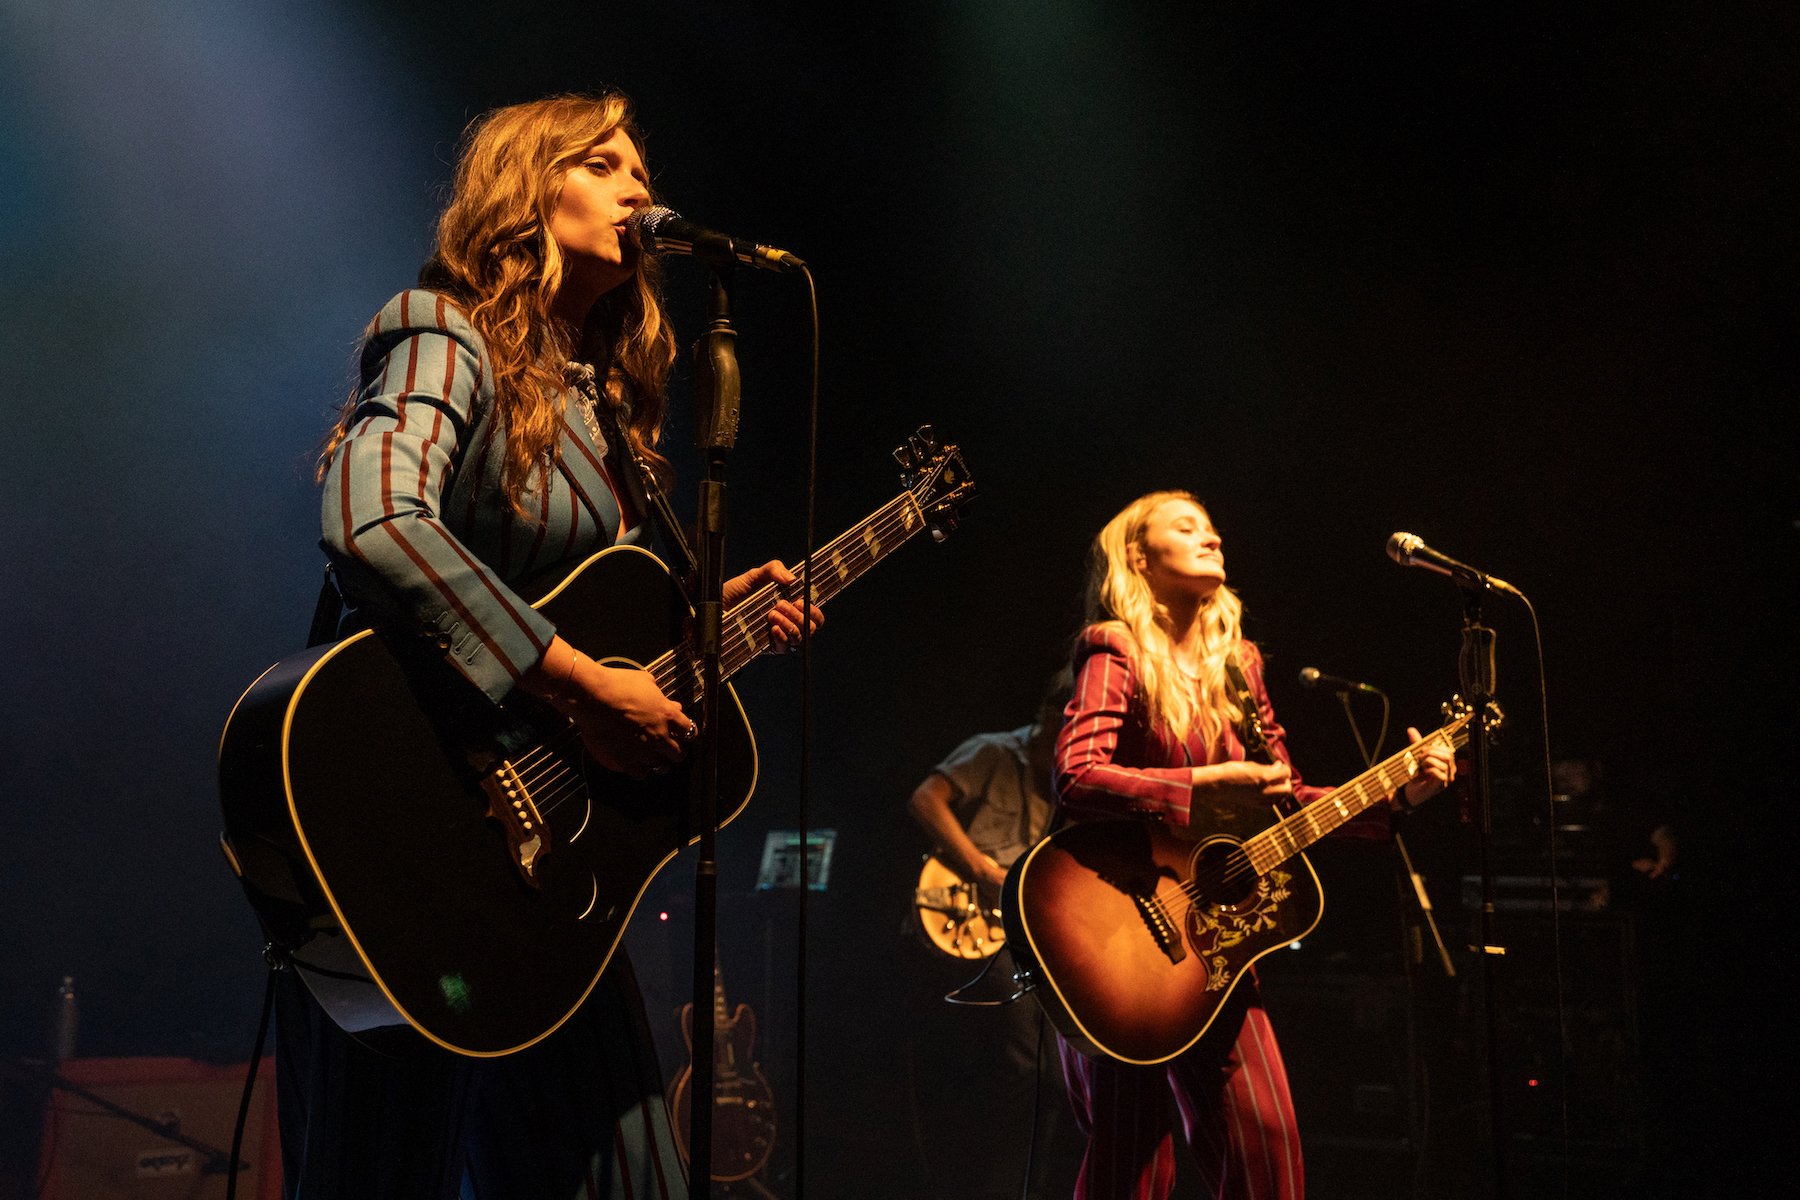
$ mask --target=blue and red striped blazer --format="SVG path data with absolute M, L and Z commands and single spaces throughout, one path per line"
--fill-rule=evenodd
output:
M 389 300 L 365 332 L 360 359 L 360 391 L 349 432 L 332 457 L 324 486 L 321 544 L 337 569 L 345 594 L 359 622 L 397 622 L 434 641 L 450 664 L 496 702 L 541 658 L 556 630 L 512 585 L 637 534 L 622 506 L 604 455 L 567 393 L 558 467 L 535 480 L 525 506 L 534 519 L 521 518 L 505 498 L 500 482 L 504 447 L 485 344 L 457 307 L 437 293 L 410 289 Z

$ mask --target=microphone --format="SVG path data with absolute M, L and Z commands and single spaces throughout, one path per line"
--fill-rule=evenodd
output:
M 1322 672 L 1317 668 L 1308 666 L 1299 671 L 1299 681 L 1303 687 L 1311 689 L 1322 685 L 1338 692 L 1360 692 L 1380 695 L 1382 690 L 1370 684 L 1352 680 Z
M 688 254 L 715 267 L 727 267 L 739 264 L 775 271 L 797 270 L 805 266 L 803 261 L 787 251 L 734 238 L 703 227 L 662 206 L 653 206 L 634 211 L 626 223 L 632 242 L 646 254 Z
M 1522 596 L 1518 589 L 1501 579 L 1485 574 L 1426 545 L 1421 537 L 1411 533 L 1397 532 L 1389 537 L 1386 548 L 1388 556 L 1400 565 L 1423 568 L 1452 578 L 1461 585 L 1480 589 L 1491 588 L 1518 596 Z

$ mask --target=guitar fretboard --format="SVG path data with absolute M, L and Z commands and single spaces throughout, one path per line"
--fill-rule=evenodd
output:
M 813 553 L 812 601 L 820 606 L 927 526 L 925 516 L 915 495 L 905 491 Z M 723 614 L 720 656 L 721 679 L 728 679 L 769 648 L 767 613 L 781 600 L 800 600 L 800 583 L 783 587 L 768 583 Z M 698 655 L 690 638 L 646 667 L 666 695 L 694 680 L 698 673 Z
M 1423 752 L 1434 744 L 1454 749 L 1468 741 L 1466 727 L 1474 714 L 1464 714 L 1421 740 L 1371 768 L 1298 811 L 1244 842 L 1244 850 L 1257 874 L 1263 874 L 1363 812 L 1387 801 L 1394 791 L 1418 775 Z

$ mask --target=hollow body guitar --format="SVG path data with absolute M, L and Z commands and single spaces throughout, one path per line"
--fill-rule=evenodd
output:
M 1005 944 L 1005 932 L 995 897 L 978 883 L 965 879 L 936 856 L 927 855 L 924 860 L 915 889 L 914 903 L 925 937 L 939 952 L 954 958 L 974 961 L 991 957 Z
M 714 1068 L 711 1178 L 719 1182 L 734 1182 L 746 1179 L 763 1169 L 774 1151 L 777 1134 L 777 1118 L 772 1089 L 755 1057 L 756 1021 L 754 1011 L 745 1003 L 730 1009 L 726 1002 L 721 968 L 715 955 L 714 970 Z M 677 1145 L 684 1161 L 691 1159 L 689 1137 L 693 1091 L 693 1070 L 691 1060 L 671 1084 L 669 1100 Z M 680 1013 L 681 1030 L 691 1053 L 693 1046 L 693 1003 L 683 1004 Z
M 518 694 L 495 707 L 417 641 L 367 632 L 278 662 L 253 683 L 228 718 L 218 760 L 225 850 L 270 940 L 288 956 L 332 1020 L 354 1034 L 411 1028 L 445 1049 L 472 1056 L 501 1056 L 528 1047 L 564 1024 L 595 986 L 654 873 L 696 837 L 692 759 L 640 782 L 605 770 L 586 756 L 570 721 Z M 700 662 L 689 639 L 691 614 L 663 563 L 644 550 L 622 545 L 594 554 L 535 603 L 563 637 L 599 663 L 646 668 L 666 693 L 694 714 Z M 955 446 L 938 446 L 927 427 L 898 452 L 908 489 L 813 555 L 812 594 L 821 604 L 921 530 L 943 533 L 973 489 Z M 756 746 L 742 708 L 728 688 L 720 698 L 719 811 L 725 824 L 746 806 L 757 775 Z M 799 590 L 767 585 L 724 614 L 720 666 L 725 679 L 767 649 L 766 611 Z
M 1464 743 L 1471 713 L 1447 708 L 1446 726 L 1288 816 L 1197 805 L 1183 837 L 1159 822 L 1133 819 L 1088 821 L 1066 827 L 1040 842 L 1014 864 L 1003 887 L 1002 906 L 1012 952 L 1058 1031 L 1085 1053 L 1140 1065 L 1168 1061 L 1200 1040 L 1253 961 L 1307 934 L 1323 915 L 1320 882 L 1301 850 L 1358 814 L 1386 801 L 1396 788 L 1418 775 L 1420 750 L 1431 743 L 1454 746 Z

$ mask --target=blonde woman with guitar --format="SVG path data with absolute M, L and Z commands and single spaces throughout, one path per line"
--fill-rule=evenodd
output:
M 1088 620 L 1075 649 L 1075 688 L 1057 744 L 1055 787 L 1074 834 L 1102 831 L 1097 846 L 1056 835 L 1016 865 L 1008 882 L 1007 917 L 1016 952 L 1036 955 L 1040 998 L 1058 1025 L 1069 1097 L 1090 1139 L 1076 1191 L 1077 1200 L 1163 1200 L 1173 1187 L 1176 1118 L 1202 1174 L 1203 1194 L 1234 1200 L 1300 1200 L 1304 1190 L 1300 1147 L 1280 1054 L 1253 985 L 1222 951 L 1251 933 L 1280 927 L 1292 908 L 1316 921 L 1297 900 L 1303 883 L 1275 870 L 1223 871 L 1245 891 L 1231 906 L 1181 908 L 1194 887 L 1163 860 L 1144 855 L 1146 881 L 1132 881 L 1132 856 L 1106 843 L 1203 842 L 1211 831 L 1325 797 L 1329 790 L 1301 784 L 1269 704 L 1258 649 L 1240 636 L 1241 602 L 1228 586 L 1220 536 L 1205 509 L 1187 492 L 1156 492 L 1132 502 L 1096 538 L 1088 588 Z M 1455 772 L 1449 735 L 1456 726 L 1414 740 L 1397 775 L 1406 804 L 1418 804 L 1447 784 Z M 1159 968 L 1198 978 L 1189 1013 L 1156 1013 Z M 1158 1027 L 1141 1037 L 1136 1026 L 1166 1018 L 1192 1029 L 1171 1039 Z M 1204 875 L 1209 862 L 1204 849 L 1181 861 L 1190 876 Z M 1058 958 L 1059 921 L 1083 952 Z M 1141 981 L 1130 979 L 1140 941 L 1152 968 Z M 1102 985 L 1090 995 L 1079 988 L 1083 968 Z M 1126 896 L 1124 919 L 1105 904 Z M 1365 827 L 1343 806 L 1347 831 Z M 1084 881 L 1096 889 L 1091 897 L 1072 894 Z

